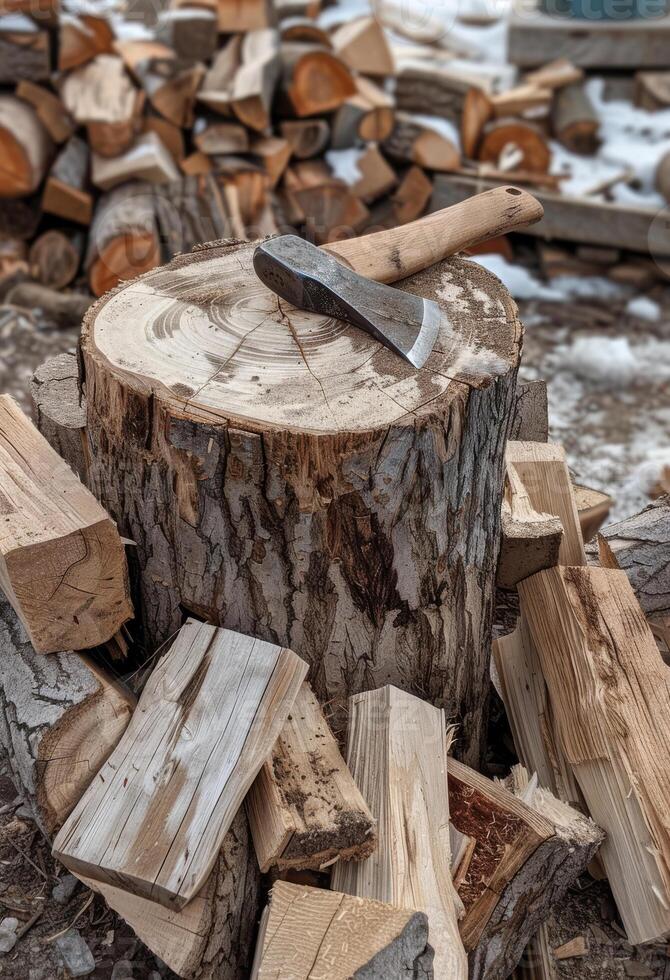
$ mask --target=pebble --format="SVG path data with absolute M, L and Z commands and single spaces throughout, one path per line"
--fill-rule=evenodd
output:
M 59 880 L 52 890 L 52 897 L 57 904 L 65 905 L 68 903 L 79 883 L 77 878 L 71 874 L 64 874 Z
M 14 917 L 5 917 L 0 924 L 0 955 L 11 951 L 17 942 L 16 931 L 19 925 L 18 919 Z
M 111 980 L 128 980 L 128 978 L 133 978 L 134 974 L 133 971 L 133 967 L 130 961 L 126 960 L 118 960 L 114 966 L 111 975 Z
M 95 961 L 89 947 L 76 929 L 69 929 L 66 933 L 55 940 L 55 944 L 64 962 L 72 977 L 87 976 L 95 970 Z

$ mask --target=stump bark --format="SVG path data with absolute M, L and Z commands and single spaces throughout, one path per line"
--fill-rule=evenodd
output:
M 103 298 L 86 316 L 82 338 L 90 454 L 89 484 L 117 522 L 122 534 L 135 540 L 142 590 L 142 618 L 150 647 L 162 641 L 178 628 L 185 612 L 290 647 L 311 664 L 311 681 L 320 700 L 343 704 L 349 694 L 390 683 L 442 705 L 460 726 L 460 754 L 475 762 L 481 749 L 488 685 L 489 638 L 502 494 L 505 445 L 514 398 L 521 332 L 514 303 L 499 282 L 481 267 L 453 258 L 396 285 L 438 301 L 447 315 L 432 356 L 418 373 L 368 335 L 340 321 L 295 310 L 263 287 L 251 269 L 252 245 L 214 242 L 147 274 Z

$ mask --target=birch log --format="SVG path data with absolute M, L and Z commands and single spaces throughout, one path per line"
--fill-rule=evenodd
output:
M 424 368 L 416 372 L 371 337 L 338 321 L 289 308 L 261 285 L 251 268 L 252 245 L 210 245 L 184 256 L 103 299 L 86 317 L 82 341 L 91 460 L 89 484 L 117 521 L 122 534 L 135 541 L 142 584 L 142 616 L 149 646 L 155 646 L 180 627 L 183 608 L 224 626 L 289 647 L 310 663 L 312 684 L 320 701 L 342 705 L 350 693 L 391 683 L 429 698 L 461 724 L 461 752 L 474 762 L 480 754 L 486 708 L 489 633 L 500 521 L 505 443 L 514 396 L 521 330 L 514 304 L 499 282 L 482 268 L 456 258 L 414 275 L 398 286 L 442 302 L 451 322 Z

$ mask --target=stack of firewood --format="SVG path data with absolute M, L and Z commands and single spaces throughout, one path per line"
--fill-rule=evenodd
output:
M 357 18 L 326 32 L 310 17 L 280 17 L 290 9 L 261 0 L 230 3 L 226 0 L 176 0 L 161 17 L 153 40 L 129 40 L 103 16 L 59 14 L 54 2 L 36 10 L 34 4 L 3 0 L 0 6 L 0 232 L 32 246 L 17 245 L 15 259 L 46 285 L 59 289 L 71 283 L 82 266 L 94 295 L 200 242 L 228 237 L 253 238 L 291 227 L 319 242 L 412 220 L 425 209 L 432 189 L 428 171 L 450 169 L 460 164 L 456 146 L 437 132 L 414 124 L 406 114 L 398 113 L 384 83 L 394 72 L 393 58 L 380 23 L 372 17 Z M 354 178 L 345 181 L 324 158 L 326 151 L 358 148 Z M 314 3 L 305 12 L 316 14 Z

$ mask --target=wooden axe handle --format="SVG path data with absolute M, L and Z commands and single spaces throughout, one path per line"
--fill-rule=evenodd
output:
M 528 192 L 512 186 L 502 186 L 481 193 L 454 205 L 393 229 L 376 232 L 359 238 L 330 243 L 323 248 L 350 266 L 354 271 L 375 281 L 389 283 L 406 277 L 468 247 L 539 221 L 543 215 L 543 206 Z

